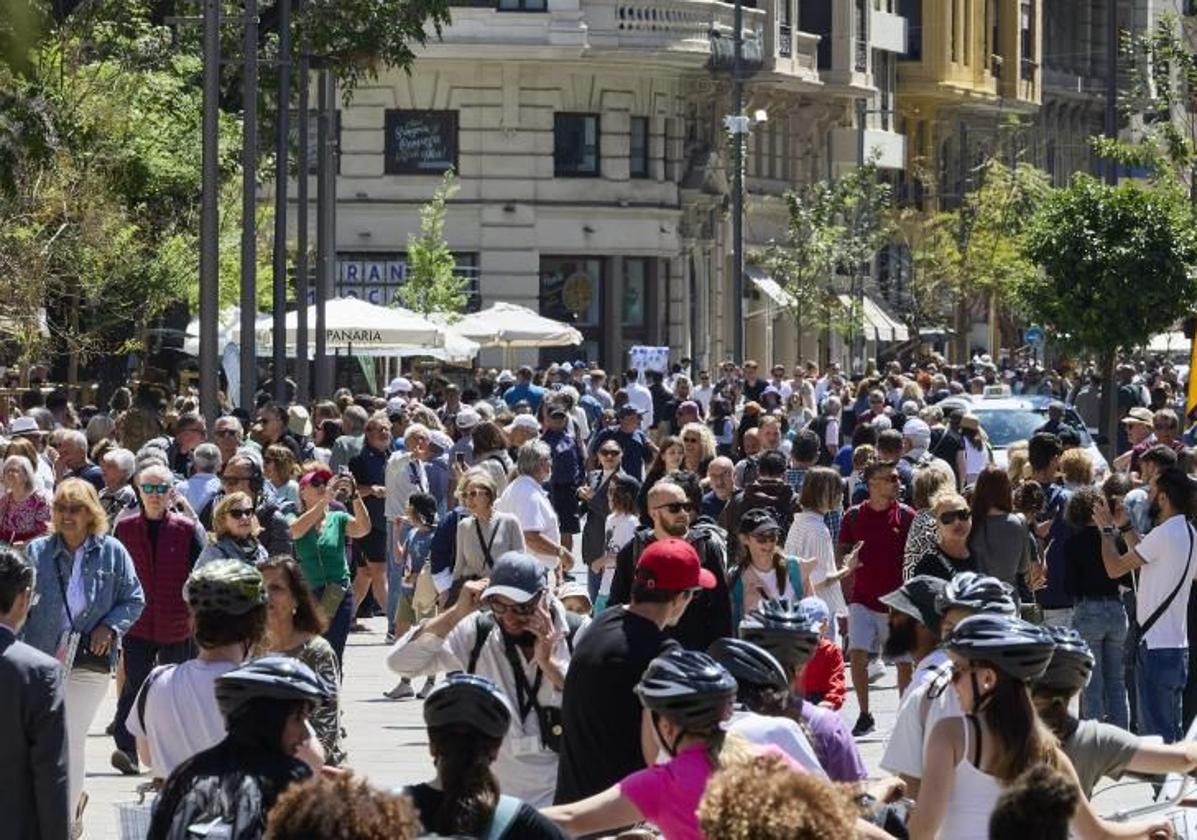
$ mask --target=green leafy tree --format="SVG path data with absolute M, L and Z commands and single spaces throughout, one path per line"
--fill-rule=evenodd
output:
M 420 209 L 420 235 L 410 235 L 407 253 L 407 272 L 404 285 L 400 288 L 399 295 L 404 306 L 425 316 L 434 313 L 445 314 L 454 321 L 467 303 L 467 281 L 455 272 L 456 261 L 444 237 L 446 204 L 459 189 L 452 171 L 446 172 L 431 200 Z
M 868 267 L 878 250 L 889 242 L 894 232 L 891 188 L 881 179 L 874 159 L 836 178 L 813 182 L 785 195 L 788 217 L 786 237 L 753 256 L 753 261 L 763 265 L 788 295 L 786 308 L 797 324 L 800 337 L 804 326 L 837 330 L 847 337 L 859 330 L 863 315 L 855 309 L 855 295 L 851 307 L 844 307 L 840 295 L 851 292 L 855 283 L 863 283 Z
M 1189 205 L 1172 190 L 1154 190 L 1134 182 L 1113 187 L 1079 174 L 1070 186 L 1050 196 L 1030 222 L 1026 244 L 1027 257 L 1042 266 L 1042 271 L 1022 279 L 1015 291 L 1027 309 L 1041 318 L 1050 336 L 1071 348 L 1089 351 L 1099 359 L 1105 382 L 1103 431 L 1112 442 L 1117 422 L 1113 372 L 1119 351 L 1143 345 L 1150 336 L 1169 327 L 1178 312 L 1189 311 L 1197 302 L 1197 235 Z

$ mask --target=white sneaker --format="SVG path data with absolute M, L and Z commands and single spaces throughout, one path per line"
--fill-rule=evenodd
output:
M 884 677 L 887 672 L 884 663 L 879 659 L 875 659 L 870 661 L 867 669 L 868 679 L 871 684 L 875 683 Z

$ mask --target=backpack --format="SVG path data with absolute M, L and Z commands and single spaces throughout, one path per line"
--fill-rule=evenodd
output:
M 493 617 L 490 613 L 479 613 L 475 619 L 476 629 L 476 639 L 468 660 L 466 673 L 474 674 L 482 650 L 495 624 Z M 584 617 L 567 610 L 565 612 L 567 629 L 566 642 L 568 651 L 572 655 L 574 648 L 574 640 L 577 633 L 584 623 Z

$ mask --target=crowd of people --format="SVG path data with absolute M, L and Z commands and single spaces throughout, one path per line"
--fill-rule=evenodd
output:
M 616 379 L 590 364 L 393 379 L 381 396 L 340 390 L 325 400 L 224 408 L 209 428 L 193 394 L 169 395 L 154 386 L 118 390 L 103 408 L 32 388 L 5 408 L 0 429 L 0 723 L 20 742 L 0 769 L 0 797 L 14 838 L 81 836 L 87 811 L 85 740 L 94 724 L 106 724 L 116 771 L 145 778 L 153 799 L 149 838 L 185 838 L 199 831 L 231 837 L 632 837 L 655 831 L 665 838 L 986 837 L 1143 837 L 1170 836 L 1168 822 L 1108 823 L 1089 802 L 1099 778 L 1193 771 L 1197 747 L 1182 738 L 1197 712 L 1194 569 L 1194 457 L 1176 404 L 1184 389 L 1169 365 L 1118 367 L 1120 431 L 1110 466 L 1095 456 L 1066 417 L 1097 424 L 1099 379 L 1030 369 L 1003 369 L 981 356 L 968 365 L 891 363 L 854 377 L 810 364 L 761 372 L 753 360 L 709 370 L 625 371 Z M 370 617 L 385 618 L 390 701 L 421 701 L 436 778 L 382 791 L 354 775 L 341 702 L 347 640 Z M 1040 429 L 1004 449 L 1000 463 L 969 398 L 996 391 L 1052 397 Z M 878 729 L 869 688 L 893 667 L 901 699 L 880 766 L 892 776 L 871 779 L 856 742 Z M 112 721 L 94 719 L 113 684 L 118 702 Z M 859 712 L 850 721 L 841 710 L 850 689 Z

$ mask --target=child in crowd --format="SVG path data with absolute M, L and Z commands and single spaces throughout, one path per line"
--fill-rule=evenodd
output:
M 799 608 L 813 619 L 820 627 L 820 637 L 812 657 L 800 670 L 794 688 L 806 701 L 837 711 L 844 705 L 846 687 L 844 662 L 841 648 L 826 636 L 830 620 L 826 604 L 818 597 L 811 596 L 801 600 Z
M 602 612 L 606 606 L 614 574 L 616 557 L 621 549 L 631 541 L 639 524 L 637 512 L 637 498 L 639 490 L 639 481 L 622 474 L 613 477 L 609 482 L 608 493 L 609 512 L 605 524 L 606 551 L 602 559 L 602 576 L 597 597 L 594 606 L 594 615 Z
M 590 616 L 592 611 L 592 602 L 586 585 L 572 580 L 568 580 L 557 589 L 557 594 L 566 610 L 579 615 Z
M 430 494 L 418 492 L 411 495 L 405 515 L 410 526 L 396 552 L 396 561 L 400 566 L 402 577 L 402 587 L 395 619 L 397 637 L 401 637 L 417 622 L 435 616 L 437 594 L 432 578 L 429 559 L 432 540 L 437 522 L 437 500 Z M 405 678 L 387 696 L 394 700 L 414 696 L 410 681 Z M 419 699 L 424 699 L 435 683 L 435 677 L 430 676 L 418 694 Z

